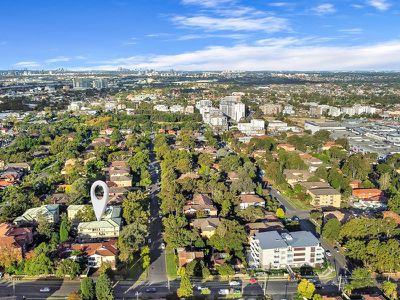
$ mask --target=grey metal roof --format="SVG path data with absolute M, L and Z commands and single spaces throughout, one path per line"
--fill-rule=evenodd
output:
M 260 247 L 263 249 L 268 249 L 287 248 L 288 246 L 295 247 L 304 247 L 315 246 L 319 245 L 319 240 L 310 232 L 306 231 L 302 231 L 287 233 L 280 234 L 276 231 L 271 231 L 267 232 L 260 232 L 255 235 L 255 239 L 258 239 L 260 243 Z

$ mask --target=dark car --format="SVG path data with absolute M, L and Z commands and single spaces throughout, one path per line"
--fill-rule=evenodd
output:
M 153 287 L 148 287 L 150 288 L 146 288 L 145 292 L 148 293 L 156 293 L 157 291 L 157 289 Z

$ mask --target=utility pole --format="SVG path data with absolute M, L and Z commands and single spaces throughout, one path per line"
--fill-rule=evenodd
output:
M 135 295 L 137 300 L 138 300 L 139 292 L 137 291 L 136 290 Z
M 339 275 L 339 281 L 338 285 L 339 293 L 341 290 L 341 285 L 342 279 L 342 275 Z
M 15 282 L 14 277 L 12 277 L 13 289 L 13 295 L 15 298 Z
M 267 282 L 267 278 L 265 275 L 264 280 L 264 297 L 266 294 L 266 290 Z

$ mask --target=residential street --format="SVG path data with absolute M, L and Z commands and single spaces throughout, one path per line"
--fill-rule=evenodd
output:
M 153 140 L 151 145 L 150 160 L 151 160 L 150 167 L 150 172 L 152 179 L 153 184 L 149 187 L 150 199 L 150 227 L 149 225 L 150 234 L 149 236 L 151 241 L 150 246 L 150 250 L 151 265 L 149 271 L 149 283 L 158 283 L 167 281 L 165 259 L 165 251 L 161 249 L 162 239 L 162 220 L 159 214 L 160 206 L 158 201 L 157 194 L 159 190 L 160 178 L 159 169 L 159 165 L 156 160 L 155 155 L 153 151 Z

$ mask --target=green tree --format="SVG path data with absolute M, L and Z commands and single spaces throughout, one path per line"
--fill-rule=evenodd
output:
M 147 233 L 148 232 L 147 225 L 136 222 L 135 222 L 123 227 L 118 239 L 119 259 L 124 262 L 131 261 L 133 253 L 139 250 L 140 245 L 144 244 Z
M 324 226 L 323 225 L 322 236 L 326 239 L 332 241 L 338 240 L 339 238 L 341 228 L 341 224 L 339 220 L 335 218 L 331 218 L 333 219 L 328 220 Z
M 94 211 L 92 207 L 88 205 L 85 205 L 84 208 L 78 211 L 75 217 L 75 219 L 80 221 L 83 222 L 88 222 L 95 221 L 96 219 Z
M 346 161 L 343 166 L 342 170 L 344 174 L 354 179 L 358 179 L 363 180 L 367 177 L 371 170 L 371 166 L 369 161 L 367 159 L 363 154 L 358 153 L 350 156 Z
M 236 220 L 231 220 L 223 219 L 220 224 L 217 228 L 214 235 L 210 238 L 209 243 L 211 246 L 220 251 L 232 251 L 238 254 L 242 252 L 243 248 L 243 244 L 246 244 L 247 236 L 244 229 L 242 225 L 240 225 Z
M 171 215 L 163 219 L 164 231 L 164 239 L 168 245 L 168 246 L 172 248 L 183 247 L 190 245 L 196 238 L 195 234 L 190 230 L 186 229 L 187 225 L 188 225 L 187 221 L 185 217 Z
M 72 278 L 76 278 L 81 272 L 81 268 L 80 264 L 71 259 L 64 259 L 58 263 L 56 271 L 56 276 L 61 277 L 63 277 L 68 276 Z
M 351 290 L 358 289 L 375 286 L 374 281 L 372 278 L 371 272 L 367 269 L 363 268 L 355 268 L 352 273 L 350 286 Z
M 98 278 L 96 282 L 96 296 L 97 300 L 112 300 L 114 299 L 112 282 L 106 274 L 101 274 Z
M 192 285 L 190 281 L 189 277 L 186 273 L 185 269 L 182 269 L 180 273 L 181 279 L 180 286 L 177 291 L 177 293 L 178 297 L 182 298 L 185 297 L 189 297 L 193 296 L 193 290 Z
M 81 293 L 82 297 L 83 300 L 92 300 L 94 299 L 95 293 L 94 283 L 92 278 L 84 277 L 86 278 L 83 278 L 80 284 Z
M 142 204 L 144 201 L 138 202 L 140 201 L 134 201 L 127 199 L 122 203 L 123 213 L 123 217 L 126 223 L 129 224 L 136 222 L 142 224 L 147 224 L 147 223 L 149 216 L 149 212 L 144 210 Z
M 144 270 L 148 269 L 148 266 L 149 268 L 151 262 L 150 257 L 150 249 L 148 246 L 144 246 L 141 251 L 140 256 L 142 259 L 142 266 Z
M 398 299 L 397 286 L 398 288 L 397 284 L 390 281 L 386 281 L 382 283 L 382 290 L 386 297 L 390 299 L 391 300 L 396 300 Z
M 233 268 L 230 264 L 226 263 L 223 264 L 216 267 L 216 268 L 219 274 L 219 275 L 229 277 L 229 276 L 233 276 L 235 273 L 234 269 Z
M 54 231 L 54 224 L 50 222 L 43 216 L 39 216 L 38 220 L 37 221 L 38 223 L 37 228 L 37 232 L 48 239 L 50 239 L 52 234 Z
M 400 214 L 400 193 L 397 193 L 395 194 L 389 198 L 388 204 L 388 208 L 392 211 L 398 214 Z
M 230 155 L 228 156 L 227 156 L 222 159 L 221 159 L 220 163 L 222 170 L 227 171 L 225 172 L 236 171 L 241 165 L 241 160 L 239 156 L 235 155 Z
M 48 275 L 53 273 L 54 271 L 54 264 L 52 260 L 44 253 L 42 253 L 38 255 L 35 255 L 31 258 L 26 261 L 24 266 L 24 270 L 25 274 L 30 275 Z
M 310 282 L 306 279 L 302 279 L 298 285 L 297 291 L 299 295 L 308 299 L 312 299 L 316 289 L 313 283 Z
M 62 220 L 60 226 L 60 233 L 59 231 L 60 237 L 60 242 L 62 243 L 66 242 L 69 238 L 69 236 L 70 226 L 71 226 L 69 221 L 65 214 L 63 214 L 61 218 Z
M 264 212 L 262 208 L 260 207 L 250 206 L 245 209 L 241 210 L 238 211 L 237 215 L 244 220 L 248 222 L 255 222 L 255 221 L 264 217 Z
M 198 157 L 198 164 L 201 166 L 210 166 L 214 161 L 211 155 L 207 153 L 200 153 Z

